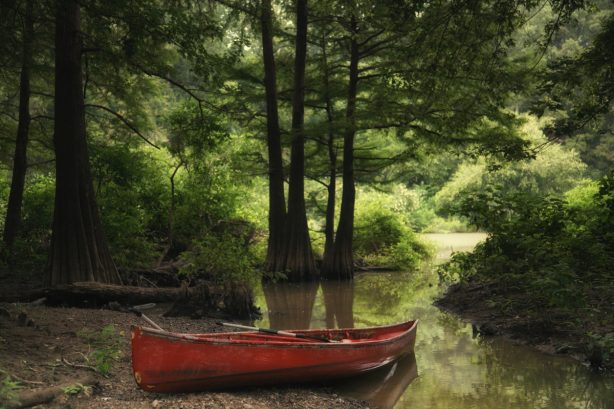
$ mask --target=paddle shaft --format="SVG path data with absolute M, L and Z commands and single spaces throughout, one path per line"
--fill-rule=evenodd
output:
M 218 325 L 236 328 L 249 330 L 253 330 L 261 332 L 292 337 L 299 338 L 315 340 L 333 343 L 338 341 L 333 340 L 323 337 L 316 336 L 312 336 L 285 331 L 266 328 L 262 328 L 243 325 L 230 323 L 217 322 Z
M 146 304 L 132 307 L 128 308 L 128 311 L 131 312 L 145 320 L 148 323 L 154 328 L 161 331 L 164 331 L 161 327 L 148 317 L 140 310 L 142 309 L 146 309 L 155 306 L 155 304 L 151 303 L 150 304 Z

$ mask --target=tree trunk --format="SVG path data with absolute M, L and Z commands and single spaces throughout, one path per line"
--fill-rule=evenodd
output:
M 317 279 L 317 271 L 312 251 L 308 229 L 304 196 L 304 177 L 305 173 L 304 146 L 304 91 L 307 37 L 307 0 L 297 0 L 297 11 L 294 83 L 292 118 L 292 131 L 291 164 L 289 188 L 288 213 L 286 223 L 285 258 L 285 270 L 290 281 L 302 281 Z
M 323 267 L 323 274 L 330 279 L 353 279 L 353 250 L 352 246 L 354 222 L 355 190 L 353 160 L 353 152 L 356 123 L 355 113 L 358 78 L 358 69 L 359 55 L 356 37 L 357 29 L 356 19 L 352 15 L 351 24 L 352 37 L 350 48 L 350 61 L 348 95 L 346 111 L 346 129 L 344 135 L 343 174 L 343 187 L 340 218 L 337 230 L 332 259 L 332 263 Z
M 8 201 L 3 237 L 7 259 L 12 261 L 12 247 L 18 233 L 21 222 L 21 213 L 24 187 L 27 168 L 27 149 L 30 120 L 29 100 L 30 96 L 30 78 L 32 59 L 33 17 L 33 7 L 32 0 L 26 0 L 25 15 L 22 42 L 22 64 L 20 78 L 20 92 L 18 125 L 14 158 L 11 188 Z
M 87 147 L 81 63 L 82 42 L 81 38 L 79 4 L 74 0 L 57 1 L 55 52 L 55 110 L 54 143 L 56 159 L 56 182 L 55 205 L 47 284 L 52 286 L 80 281 L 95 281 L 105 283 L 116 283 L 120 281 L 116 268 L 111 258 L 107 243 L 103 233 L 92 184 Z
M 325 241 L 323 259 L 323 265 L 332 265 L 334 242 L 334 221 L 336 201 L 336 184 L 337 162 L 337 154 L 335 146 L 335 138 L 333 124 L 333 106 L 330 94 L 329 72 L 328 68 L 326 46 L 326 37 L 323 37 L 321 42 L 322 54 L 322 64 L 324 88 L 325 109 L 327 117 L 328 133 L 328 137 L 327 144 L 329 160 L 329 182 L 327 188 L 327 202 L 325 220 Z
M 269 235 L 266 262 L 266 271 L 273 272 L 283 270 L 284 257 L 284 233 L 286 213 L 284 188 L 283 183 L 283 170 L 282 153 L 277 100 L 276 79 L 276 70 L 273 47 L 272 32 L 272 13 L 270 0 L 262 0 L 261 21 L 263 57 L 265 76 L 265 84 L 267 111 L 267 122 L 269 169 Z

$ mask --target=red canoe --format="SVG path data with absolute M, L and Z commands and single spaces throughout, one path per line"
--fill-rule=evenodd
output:
M 382 366 L 413 350 L 416 336 L 417 321 L 410 321 L 395 325 L 356 329 L 294 330 L 290 332 L 314 336 L 322 336 L 339 341 L 334 343 L 255 332 L 236 332 L 197 334 L 183 334 L 138 327 L 132 327 L 132 363 L 135 380 L 143 390 L 154 392 L 185 392 L 253 385 L 303 382 L 356 375 Z

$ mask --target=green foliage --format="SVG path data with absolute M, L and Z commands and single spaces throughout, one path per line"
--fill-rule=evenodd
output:
M 182 254 L 181 258 L 186 264 L 180 269 L 180 274 L 190 277 L 199 273 L 204 273 L 215 282 L 222 284 L 236 282 L 251 283 L 255 278 L 256 258 L 250 249 L 251 232 L 249 226 L 243 223 L 239 225 L 239 233 L 226 231 L 220 233 L 208 232 L 193 241 L 191 249 Z
M 109 324 L 101 329 L 99 332 L 83 330 L 78 333 L 79 336 L 87 340 L 91 350 L 85 357 L 87 362 L 91 364 L 99 373 L 105 376 L 109 374 L 112 368 L 113 362 L 117 360 L 122 354 L 122 342 L 121 333 L 117 332 L 114 324 Z
M 55 191 L 55 179 L 53 175 L 42 173 L 36 173 L 27 179 L 25 187 L 23 202 L 21 231 L 14 245 L 16 265 L 19 269 L 30 271 L 42 271 L 47 262 L 47 250 L 50 241 Z
M 413 269 L 423 260 L 431 255 L 431 249 L 418 238 L 408 225 L 403 213 L 396 212 L 391 208 L 404 202 L 396 196 L 397 201 L 392 203 L 385 203 L 386 197 L 376 193 L 371 193 L 371 197 L 363 198 L 357 204 L 355 219 L 355 225 L 353 241 L 355 254 L 366 263 L 390 266 L 396 269 Z
M 83 393 L 87 396 L 91 395 L 93 389 L 89 386 L 84 385 L 80 383 L 76 383 L 76 384 L 69 385 L 63 388 L 62 387 L 63 392 L 67 395 L 73 396 L 78 394 Z
M 117 265 L 127 268 L 146 267 L 156 258 L 157 244 L 165 238 L 168 220 L 169 186 L 163 170 L 157 165 L 167 158 L 157 156 L 146 150 L 132 149 L 125 145 L 112 145 L 110 146 L 94 146 L 91 150 L 92 173 L 102 220 L 112 255 Z
M 14 380 L 7 374 L 0 383 L 0 409 L 7 407 L 15 406 L 19 404 L 18 396 L 17 392 L 21 387 L 18 382 Z
M 522 129 L 523 137 L 530 143 L 531 149 L 535 151 L 537 156 L 533 159 L 501 164 L 489 163 L 483 158 L 461 164 L 453 176 L 434 197 L 440 212 L 447 215 L 457 213 L 458 206 L 466 196 L 494 187 L 499 190 L 508 194 L 516 194 L 538 196 L 546 194 L 562 195 L 566 191 L 580 183 L 585 175 L 586 165 L 581 161 L 576 153 L 559 145 L 549 143 L 539 128 L 540 124 L 533 117 L 527 117 Z
M 604 319 L 610 322 L 614 314 L 610 300 L 614 299 L 614 289 L 611 284 L 614 277 L 611 267 L 614 263 L 614 171 L 597 184 L 589 182 L 569 191 L 563 199 L 553 196 L 538 197 L 525 194 L 508 194 L 496 189 L 489 189 L 467 196 L 460 207 L 460 211 L 478 226 L 490 232 L 488 239 L 477 246 L 473 253 L 455 255 L 450 262 L 443 266 L 440 273 L 444 280 L 457 279 L 463 281 L 472 276 L 477 280 L 489 282 L 504 293 L 519 292 L 524 297 L 510 297 L 508 308 L 524 310 L 555 309 L 570 319 L 582 318 L 595 320 Z

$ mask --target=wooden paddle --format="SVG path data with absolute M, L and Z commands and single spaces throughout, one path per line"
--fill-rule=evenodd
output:
M 236 328 L 256 331 L 266 333 L 306 339 L 321 341 L 321 342 L 338 343 L 339 341 L 334 340 L 324 337 L 313 335 L 313 336 L 301 334 L 285 331 L 266 328 L 255 327 L 237 324 L 221 322 L 216 322 L 217 325 Z
M 151 308 L 155 306 L 155 304 L 151 303 L 147 304 L 145 304 L 131 307 L 127 308 L 127 311 L 134 313 L 134 314 L 143 319 L 150 324 L 154 328 L 161 331 L 165 331 L 157 324 L 143 313 L 142 310 L 145 309 Z

